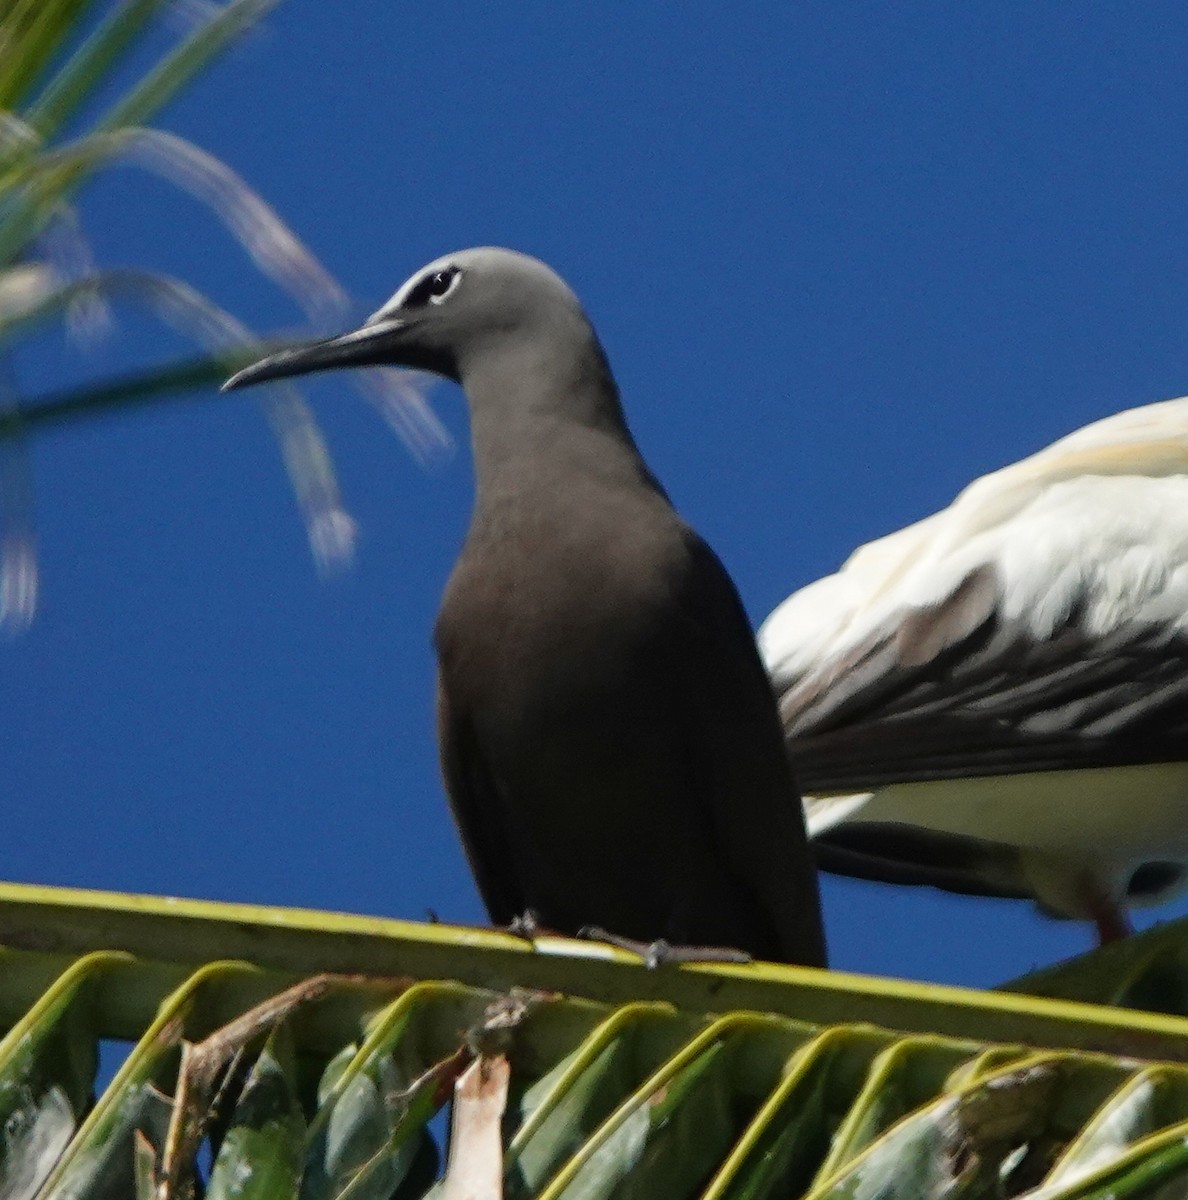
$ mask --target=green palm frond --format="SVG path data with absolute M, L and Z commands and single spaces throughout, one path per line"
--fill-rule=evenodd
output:
M 1147 931 L 1109 944 L 1091 954 L 1033 972 L 1003 987 L 1011 991 L 1042 997 L 1060 997 L 1086 1002 L 1188 1016 L 1188 937 L 1185 932 L 1187 922 L 1181 920 L 1158 925 Z
M 27 93 L 52 58 L 58 54 L 74 26 L 80 22 L 91 6 L 91 0 L 15 0 L 0 21 L 0 109 L 15 109 L 21 104 Z
M 263 353 L 262 339 L 185 283 L 143 268 L 91 266 L 80 199 L 86 184 L 99 172 L 130 165 L 159 174 L 205 204 L 223 223 L 260 271 L 291 295 L 315 323 L 341 323 L 347 308 L 346 294 L 273 210 L 237 175 L 210 154 L 173 134 L 147 127 L 165 104 L 273 7 L 278 0 L 234 0 L 210 5 L 154 67 L 130 84 L 104 112 L 92 113 L 96 91 L 109 83 L 165 5 L 159 0 L 120 0 L 100 6 L 71 0 L 13 0 L 0 17 L 0 469 L 11 477 L 0 480 L 0 624 L 20 625 L 31 618 L 37 590 L 25 465 L 18 442 L 33 430 L 122 409 L 190 389 L 209 388 L 231 369 Z M 88 382 L 65 394 L 21 393 L 5 360 L 22 341 L 57 323 L 71 324 L 120 303 L 140 306 L 203 346 L 204 354 L 144 368 L 126 377 Z M 327 571 L 350 561 L 354 525 L 341 502 L 333 464 L 317 426 L 296 389 L 278 390 L 263 401 L 304 516 L 315 561 Z M 361 383 L 365 392 L 418 455 L 431 455 L 449 441 L 414 385 L 383 372 Z M 69 267 L 47 249 L 54 237 L 73 248 Z
M 547 937 L 530 942 L 499 933 L 300 911 L 8 886 L 0 889 L 0 1048 L 0 1194 L 42 1200 L 179 1197 L 359 1200 L 467 1195 L 547 1200 L 645 1197 L 668 1200 L 1027 1198 L 1152 1197 L 1188 1194 L 1188 1021 L 1182 1017 L 760 964 L 648 970 L 622 951 Z M 449 1153 L 438 1153 L 436 1117 L 450 1110 Z M 110 1038 L 131 1042 L 114 1065 Z

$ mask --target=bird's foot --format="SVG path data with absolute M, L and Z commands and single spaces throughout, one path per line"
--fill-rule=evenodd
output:
M 1126 911 L 1114 892 L 1091 870 L 1082 871 L 1078 880 L 1081 903 L 1097 931 L 1097 946 L 1105 946 L 1111 942 L 1119 942 L 1133 934 L 1134 930 Z
M 1105 918 L 1096 918 L 1095 922 L 1099 945 L 1101 946 L 1130 937 L 1134 933 L 1134 928 L 1126 915 L 1120 911 Z
M 550 932 L 540 922 L 539 914 L 535 909 L 527 908 L 524 912 L 516 916 L 512 920 L 505 928 L 505 932 L 531 942 L 535 941 L 537 937 Z
M 1134 929 L 1125 910 L 1117 904 L 1105 904 L 1096 908 L 1092 915 L 1097 934 L 1099 946 L 1124 939 L 1133 934 Z
M 1126 910 L 1117 900 L 1097 879 L 1091 872 L 1085 872 L 1082 881 L 1082 891 L 1085 904 L 1096 930 L 1099 946 L 1124 939 L 1134 932 Z
M 646 967 L 651 970 L 661 966 L 685 963 L 715 963 L 746 964 L 753 961 L 752 957 L 744 951 L 728 947 L 681 945 L 674 945 L 663 939 L 658 939 L 650 943 L 627 938 L 610 932 L 598 926 L 584 926 L 576 935 L 583 940 L 600 941 L 635 954 L 642 958 Z

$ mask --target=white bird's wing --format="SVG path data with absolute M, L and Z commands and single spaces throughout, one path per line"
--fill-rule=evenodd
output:
M 1133 410 L 1086 427 L 1035 455 L 973 483 L 945 511 L 860 549 L 839 572 L 800 591 L 774 612 L 760 632 L 760 646 L 775 685 L 798 778 L 805 794 L 849 793 L 907 781 L 1141 762 L 1180 761 L 1188 754 L 1188 404 L 1188 398 Z

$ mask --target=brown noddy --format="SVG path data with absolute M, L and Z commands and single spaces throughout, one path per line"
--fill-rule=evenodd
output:
M 493 921 L 509 924 L 528 911 L 545 927 L 572 934 L 591 924 L 635 940 L 734 947 L 762 959 L 817 965 L 825 961 L 816 879 L 773 696 L 733 582 L 707 544 L 679 517 L 632 440 L 604 351 L 575 294 L 545 263 L 509 250 L 482 247 L 444 256 L 418 272 L 358 330 L 269 356 L 227 381 L 230 388 L 342 366 L 401 365 L 428 370 L 462 385 L 469 403 L 477 487 L 471 526 L 445 591 L 436 625 L 440 755 L 448 795 L 481 894 Z

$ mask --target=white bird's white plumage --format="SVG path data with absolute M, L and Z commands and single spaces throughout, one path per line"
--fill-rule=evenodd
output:
M 1102 906 L 1159 901 L 1188 880 L 1188 397 L 1130 410 L 1091 424 L 1017 463 L 974 481 L 944 511 L 858 549 L 837 573 L 804 587 L 776 609 L 759 632 L 761 652 L 775 684 L 792 755 L 805 791 L 810 834 L 846 849 L 826 865 L 863 874 L 1001 894 L 1032 894 L 1058 915 L 1100 917 Z M 911 837 L 941 835 L 930 849 Z M 931 849 L 946 861 L 930 871 Z

